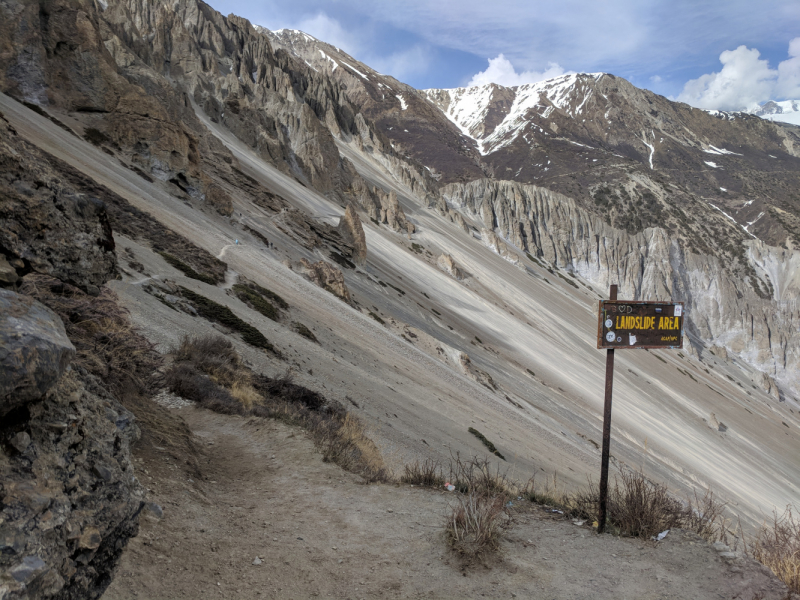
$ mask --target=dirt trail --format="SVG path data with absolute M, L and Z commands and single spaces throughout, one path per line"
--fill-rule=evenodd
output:
M 514 526 L 504 540 L 500 558 L 488 564 L 466 567 L 447 548 L 442 527 L 453 494 L 403 485 L 361 485 L 354 476 L 324 462 L 302 430 L 271 421 L 225 416 L 190 407 L 172 410 L 195 432 L 199 454 L 143 443 L 136 449 L 136 469 L 152 500 L 164 508 L 161 520 L 146 510 L 139 537 L 131 541 L 105 600 L 144 598 L 445 598 L 662 599 L 782 599 L 786 589 L 759 564 L 740 558 L 726 558 L 693 535 L 673 530 L 661 544 L 603 536 L 521 501 Z

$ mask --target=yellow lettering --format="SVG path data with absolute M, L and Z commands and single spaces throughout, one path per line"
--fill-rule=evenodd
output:
M 660 318 L 659 316 L 659 321 L 658 328 L 659 330 L 664 329 L 664 318 L 662 315 Z

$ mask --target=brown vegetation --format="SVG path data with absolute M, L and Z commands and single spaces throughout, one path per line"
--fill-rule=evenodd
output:
M 791 506 L 788 506 L 781 516 L 775 510 L 771 523 L 764 523 L 754 539 L 747 546 L 747 551 L 757 560 L 771 569 L 776 576 L 783 581 L 792 592 L 800 594 L 800 519 L 796 517 Z
M 184 338 L 179 347 L 174 350 L 174 361 L 165 374 L 168 390 L 219 413 L 278 419 L 307 429 L 325 459 L 361 476 L 367 482 L 388 481 L 390 477 L 377 446 L 366 436 L 363 423 L 340 404 L 293 382 L 290 371 L 276 378 L 255 374 L 244 364 L 230 342 L 219 336 Z

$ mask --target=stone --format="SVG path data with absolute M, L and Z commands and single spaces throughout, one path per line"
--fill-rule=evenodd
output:
M 75 349 L 66 334 L 63 323 L 53 311 L 31 298 L 8 290 L 0 289 L 0 416 L 30 401 L 39 399 L 53 386 L 64 371 L 75 353 Z
M 350 303 L 350 294 L 345 284 L 344 277 L 341 271 L 329 263 L 322 261 L 313 264 L 303 257 L 300 262 L 304 273 L 312 282 L 333 294 L 346 302 Z
M 162 507 L 158 504 L 154 502 L 150 502 L 146 504 L 147 510 L 155 517 L 160 520 L 163 516 L 163 511 Z
M 5 256 L 0 255 L 0 285 L 8 285 L 16 283 L 19 279 L 16 270 L 7 260 Z
M 260 565 L 262 564 L 262 560 L 258 557 L 257 557 L 253 560 L 252 564 L 255 565 Z
M 450 254 L 441 254 L 437 260 L 437 267 L 452 277 L 457 280 L 461 280 L 465 278 L 465 273 L 460 267 L 459 268 Z
M 47 570 L 47 564 L 39 557 L 34 555 L 24 557 L 20 563 L 10 569 L 11 576 L 19 583 L 28 584 Z
M 10 443 L 18 452 L 23 453 L 26 451 L 31 442 L 30 435 L 26 432 L 22 431 L 17 433 L 16 435 L 11 438 Z
M 352 203 L 348 205 L 344 215 L 341 219 L 337 228 L 345 243 L 353 248 L 352 261 L 357 264 L 362 266 L 366 263 L 367 255 L 367 250 L 366 239 L 362 223 Z
M 19 531 L 7 525 L 3 526 L 0 526 L 0 554 L 19 554 L 25 547 L 25 536 Z
M 81 534 L 78 540 L 78 547 L 82 549 L 91 550 L 96 550 L 100 545 L 102 541 L 102 537 L 99 530 L 95 527 L 86 527 Z

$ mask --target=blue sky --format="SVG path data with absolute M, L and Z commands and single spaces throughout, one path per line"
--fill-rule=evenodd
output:
M 366 64 L 418 88 L 453 87 L 492 81 L 506 85 L 536 80 L 570 71 L 613 73 L 660 94 L 710 108 L 735 109 L 772 99 L 800 98 L 800 0 L 590 0 L 459 0 L 386 2 L 361 0 L 264 0 L 257 2 L 211 0 L 211 5 L 224 14 L 235 13 L 270 29 L 296 28 L 342 48 Z M 790 46 L 796 60 L 790 60 Z

